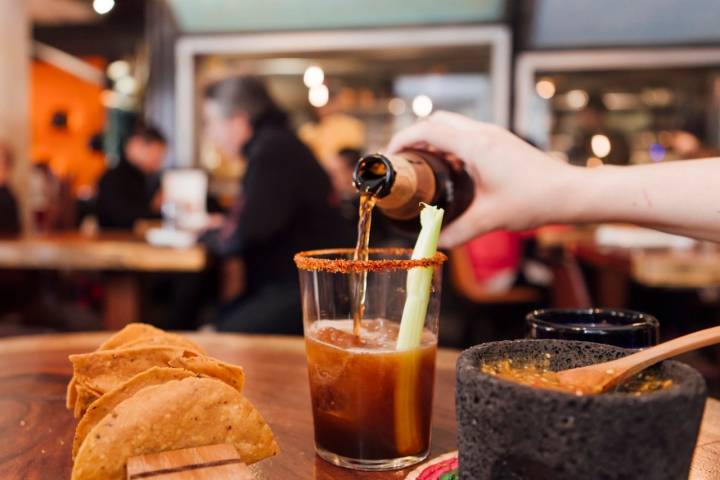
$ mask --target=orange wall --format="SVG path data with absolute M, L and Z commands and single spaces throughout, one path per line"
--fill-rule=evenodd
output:
M 32 133 L 31 160 L 36 163 L 48 163 L 51 169 L 56 175 L 69 181 L 75 189 L 85 186 L 93 186 L 106 167 L 103 155 L 91 151 L 88 145 L 92 135 L 102 130 L 105 122 L 105 111 L 100 99 L 102 88 L 88 83 L 48 64 L 35 61 L 32 66 L 31 75 L 31 123 Z M 67 111 L 67 129 L 63 131 L 53 128 L 51 121 L 53 113 L 58 110 Z M 87 61 L 102 69 L 105 62 L 101 59 L 94 58 Z

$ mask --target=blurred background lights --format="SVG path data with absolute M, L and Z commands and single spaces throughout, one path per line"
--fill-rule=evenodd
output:
M 657 162 L 661 161 L 665 158 L 666 152 L 665 148 L 661 145 L 656 143 L 650 144 L 649 153 L 650 158 L 653 162 Z
M 133 77 L 129 76 L 125 76 L 115 81 L 115 90 L 120 93 L 126 95 L 131 95 L 135 93 L 138 87 L 137 81 Z
M 116 108 L 118 101 L 117 97 L 119 97 L 117 93 L 111 90 L 103 90 L 100 95 L 101 104 L 107 108 Z
M 653 107 L 665 107 L 671 104 L 673 100 L 673 94 L 668 88 L 646 88 L 640 93 L 641 100 L 647 105 Z
M 602 101 L 606 108 L 610 110 L 630 110 L 639 108 L 640 104 L 638 96 L 634 93 L 618 92 L 607 92 L 602 97 Z
M 588 94 L 583 90 L 578 89 L 574 89 L 567 92 L 566 97 L 566 101 L 568 106 L 573 109 L 578 110 L 583 108 L 587 105 L 589 98 Z
M 303 81 L 306 87 L 310 88 L 319 86 L 323 83 L 325 75 L 323 69 L 316 65 L 314 65 L 307 68 L 304 73 L 303 77 Z
M 328 102 L 329 98 L 329 91 L 326 85 L 321 84 L 311 87 L 308 92 L 308 97 L 309 103 L 313 106 L 317 108 L 325 106 Z
M 597 134 L 592 136 L 591 141 L 591 149 L 594 155 L 599 158 L 604 158 L 608 156 L 611 150 L 611 143 L 609 139 L 606 135 Z
M 541 79 L 536 84 L 536 91 L 539 96 L 544 99 L 551 99 L 555 95 L 556 89 L 555 84 L 551 80 L 547 79 Z
M 111 11 L 115 5 L 115 0 L 93 0 L 93 8 L 97 14 L 103 15 Z
M 412 104 L 412 109 L 415 115 L 419 117 L 424 117 L 429 116 L 433 109 L 433 103 L 431 99 L 426 95 L 418 95 L 413 99 Z
M 586 162 L 586 167 L 590 168 L 594 168 L 599 167 L 603 165 L 603 161 L 599 158 L 595 157 L 589 157 Z
M 113 62 L 108 65 L 107 69 L 107 73 L 108 77 L 114 81 L 116 81 L 121 78 L 130 74 L 130 66 L 128 62 L 123 60 L 119 60 Z
M 392 98 L 388 103 L 388 111 L 393 115 L 398 116 L 403 114 L 406 110 L 406 103 L 403 99 L 399 98 Z

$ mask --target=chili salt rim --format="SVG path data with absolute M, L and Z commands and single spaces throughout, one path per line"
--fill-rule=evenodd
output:
M 354 249 L 349 248 L 340 249 L 325 249 L 300 252 L 294 256 L 294 262 L 299 269 L 311 271 L 323 271 L 333 273 L 353 273 L 404 270 L 419 267 L 441 266 L 447 259 L 446 255 L 438 251 L 432 257 L 419 259 L 388 259 L 364 260 L 317 258 L 318 256 L 332 254 L 344 254 L 353 255 Z M 370 254 L 375 253 L 394 255 L 411 255 L 413 250 L 398 248 L 372 248 L 368 250 Z

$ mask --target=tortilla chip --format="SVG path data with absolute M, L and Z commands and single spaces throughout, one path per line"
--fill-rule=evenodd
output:
M 142 346 L 171 346 L 181 348 L 201 354 L 204 354 L 204 351 L 194 343 L 178 335 L 172 334 L 163 334 L 165 335 L 160 335 L 141 338 L 127 343 L 120 346 L 116 349 L 136 348 Z
M 72 454 L 74 459 L 88 432 L 120 403 L 138 391 L 149 386 L 161 384 L 171 380 L 177 380 L 198 375 L 190 371 L 178 368 L 168 368 L 154 367 L 136 375 L 128 381 L 117 388 L 103 395 L 89 406 L 86 413 L 77 425 L 73 443 Z
M 250 464 L 276 454 L 278 449 L 271 430 L 257 410 L 236 390 L 216 379 L 191 377 L 144 388 L 116 406 L 111 415 L 105 416 L 89 433 L 79 449 L 72 472 L 72 480 L 120 480 L 124 478 L 126 462 L 130 457 L 150 453 L 223 443 L 229 443 L 235 446 L 242 461 Z
M 83 415 L 87 407 L 103 394 L 95 390 L 84 385 L 76 385 L 75 389 L 76 391 L 76 399 L 74 407 L 73 405 L 74 412 L 74 416 L 78 418 Z
M 66 409 L 73 409 L 75 405 L 77 399 L 76 382 L 74 375 L 73 375 L 67 387 L 66 400 Z
M 131 323 L 115 333 L 98 347 L 97 351 L 115 349 L 127 343 L 143 338 L 160 335 L 164 333 L 163 331 L 151 325 L 142 323 Z
M 183 347 L 201 353 L 205 353 L 199 345 L 177 334 L 166 332 L 151 325 L 140 323 L 131 323 L 120 330 L 98 347 L 97 351 L 131 347 L 136 346 L 154 344 Z
M 96 351 L 102 351 L 121 348 L 129 348 L 152 345 L 173 346 L 182 348 L 202 354 L 206 353 L 195 343 L 179 335 L 166 332 L 151 325 L 140 323 L 130 323 L 110 337 L 110 338 L 100 345 Z M 88 398 L 84 398 L 84 405 L 76 405 L 78 396 L 74 386 L 78 383 L 74 375 L 69 383 L 66 398 L 66 408 L 75 410 L 75 417 L 86 408 L 89 403 Z
M 114 350 L 108 350 L 69 356 L 72 363 L 78 391 L 78 402 L 80 395 L 79 387 L 83 387 L 99 394 L 103 394 L 117 387 L 139 373 L 155 366 L 168 366 L 171 359 L 186 356 L 194 356 L 198 354 L 182 348 L 161 346 L 148 346 Z M 76 402 L 75 412 L 77 416 L 79 409 Z
M 244 372 L 242 367 L 225 363 L 219 360 L 205 356 L 185 356 L 172 359 L 168 364 L 172 367 L 177 367 L 186 369 L 201 374 L 218 379 L 231 386 L 241 393 L 244 385 Z

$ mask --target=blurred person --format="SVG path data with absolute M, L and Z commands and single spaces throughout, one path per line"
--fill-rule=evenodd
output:
M 10 187 L 10 182 L 14 160 L 13 153 L 10 146 L 0 141 L 0 235 L 17 235 L 20 231 L 20 226 L 17 201 Z
M 158 174 L 162 167 L 167 148 L 165 137 L 157 128 L 145 125 L 139 125 L 132 132 L 124 143 L 121 157 L 117 165 L 102 176 L 97 186 L 97 211 L 99 227 L 110 229 L 132 229 L 137 220 L 145 218 L 159 218 L 162 199 L 159 185 Z
M 463 215 L 442 230 L 440 241 L 443 246 L 450 247 L 462 244 L 482 233 L 501 229 L 524 230 L 548 224 L 575 223 L 628 222 L 676 234 L 720 242 L 720 224 L 717 207 L 720 203 L 720 191 L 717 187 L 717 180 L 720 176 L 720 158 L 617 167 L 608 165 L 589 169 L 566 164 L 533 147 L 503 128 L 447 112 L 438 112 L 395 135 L 388 146 L 388 152 L 393 153 L 411 146 L 430 145 L 462 160 L 476 185 L 476 197 Z
M 56 200 L 60 189 L 58 179 L 54 174 L 50 168 L 48 159 L 40 159 L 33 163 L 30 171 L 29 182 L 29 204 L 32 211 L 36 229 L 41 232 L 50 231 L 53 221 L 57 215 L 57 209 Z
M 469 260 L 472 267 L 476 281 L 489 293 L 502 293 L 508 291 L 514 285 L 521 266 L 522 254 L 522 237 L 521 233 L 504 230 L 499 230 L 484 234 L 469 241 L 466 246 Z
M 247 169 L 242 181 L 241 192 L 222 224 L 204 237 L 211 251 L 222 258 L 240 257 L 244 260 L 246 280 L 244 293 L 222 307 L 215 321 L 218 330 L 272 333 L 302 333 L 302 325 L 297 271 L 293 262 L 294 253 L 304 250 L 326 247 L 351 246 L 354 238 L 336 205 L 330 180 L 307 146 L 301 142 L 289 126 L 287 116 L 276 103 L 261 80 L 252 76 L 241 76 L 225 79 L 207 87 L 203 107 L 206 134 L 209 140 L 228 155 L 242 153 L 247 160 Z
M 37 303 L 37 273 L 20 270 L 2 269 L 0 273 L 0 322 L 6 329 L 12 322 L 11 318 L 28 305 Z M 11 187 L 11 180 L 14 163 L 14 154 L 11 146 L 0 140 L 0 237 L 19 235 L 21 231 L 18 206 L 16 199 Z
M 35 221 L 35 227 L 39 232 L 57 231 L 75 228 L 75 199 L 72 189 L 72 179 L 60 177 L 54 173 L 47 161 L 41 161 L 33 164 L 30 174 L 30 203 Z
M 97 219 L 95 216 L 97 209 L 96 203 L 97 197 L 97 184 L 87 184 L 79 186 L 76 190 L 75 198 L 76 226 L 85 231 L 91 231 L 97 227 Z M 87 148 L 95 155 L 105 158 L 105 152 L 103 146 L 103 132 L 99 131 L 88 137 Z

